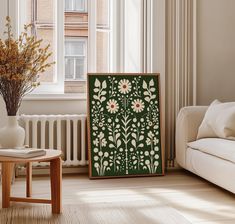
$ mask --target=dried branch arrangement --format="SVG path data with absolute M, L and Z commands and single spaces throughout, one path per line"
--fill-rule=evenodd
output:
M 24 30 L 19 36 L 17 40 L 13 36 L 12 28 L 10 18 L 6 16 L 6 30 L 3 34 L 7 36 L 5 40 L 0 39 L 0 94 L 3 98 L 5 102 L 8 116 L 16 116 L 18 110 L 21 104 L 22 100 L 25 95 L 29 93 L 40 84 L 38 81 L 39 75 L 43 73 L 49 67 L 55 63 L 48 63 L 47 60 L 53 54 L 49 50 L 50 45 L 47 45 L 45 48 L 41 47 L 43 39 L 37 40 L 35 36 L 30 35 L 30 31 L 31 25 L 24 25 Z

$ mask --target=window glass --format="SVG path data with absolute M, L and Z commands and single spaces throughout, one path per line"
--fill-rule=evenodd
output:
M 86 52 L 86 45 L 87 41 L 83 38 L 84 39 L 79 38 L 67 39 L 65 42 L 65 79 L 66 81 L 70 80 L 84 80 L 86 76 L 86 69 L 87 65 L 86 60 L 87 57 Z
M 75 61 L 75 67 L 76 65 L 75 70 L 75 77 L 77 80 L 82 79 L 84 79 L 85 67 L 85 59 L 83 58 L 76 58 Z
M 97 24 L 98 28 L 100 26 L 105 27 L 109 27 L 110 17 L 109 18 L 110 8 L 110 0 L 97 0 L 97 8 L 96 12 L 97 16 Z
M 74 10 L 77 11 L 84 11 L 85 9 L 85 3 L 84 5 L 85 1 L 83 0 L 74 0 Z
M 86 0 L 65 0 L 65 11 L 72 11 L 85 12 L 86 10 Z
M 71 0 L 65 0 L 65 11 L 71 11 L 73 7 L 73 3 L 72 5 L 73 1 Z
M 74 62 L 73 58 L 65 57 L 65 79 L 69 80 L 73 80 L 74 78 Z
M 85 55 L 85 43 L 86 45 L 85 41 L 73 40 L 75 41 L 66 41 L 65 44 L 65 55 L 75 55 L 80 56 Z
M 30 24 L 32 24 L 32 34 L 36 36 L 39 39 L 43 39 L 42 47 L 46 47 L 46 45 L 50 44 L 50 50 L 54 54 L 50 57 L 48 62 L 51 62 L 56 61 L 56 54 L 53 52 L 56 52 L 56 48 L 55 23 L 55 15 L 56 1 L 54 0 L 26 0 L 26 2 L 25 23 Z M 43 83 L 43 82 L 50 83 L 55 82 L 56 78 L 55 73 L 56 69 L 55 65 L 53 65 L 42 74 L 38 74 L 40 75 L 39 81 Z
M 110 9 L 109 11 L 110 4 L 110 0 L 97 0 L 97 4 L 96 15 L 97 16 L 96 21 L 97 25 L 96 36 L 96 68 L 97 72 L 105 72 L 110 70 L 110 42 L 110 14 L 109 16 Z

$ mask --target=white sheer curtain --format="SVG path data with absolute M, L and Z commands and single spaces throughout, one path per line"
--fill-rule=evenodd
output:
M 194 91 L 195 81 L 193 71 L 195 65 L 193 64 L 194 58 L 193 46 L 194 42 L 193 27 L 194 21 L 193 23 L 194 14 L 193 12 L 194 0 L 167 0 L 167 47 L 166 58 L 167 62 L 166 71 L 166 153 L 168 162 L 168 166 L 174 166 L 175 150 L 175 125 L 177 116 L 180 109 L 185 106 L 193 105 Z

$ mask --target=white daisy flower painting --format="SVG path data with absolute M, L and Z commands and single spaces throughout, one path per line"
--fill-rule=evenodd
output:
M 114 114 L 118 112 L 119 106 L 119 105 L 115 99 L 110 99 L 107 103 L 106 109 L 107 109 L 109 113 Z
M 139 113 L 143 111 L 145 107 L 144 102 L 140 99 L 137 99 L 133 100 L 131 108 L 132 108 L 134 112 Z
M 89 164 L 90 178 L 97 178 L 131 176 L 162 175 L 164 171 L 162 159 L 160 120 L 159 77 L 155 74 L 90 74 L 88 77 L 88 122 Z
M 118 88 L 120 93 L 123 94 L 128 94 L 131 90 L 132 87 L 130 81 L 126 79 L 123 79 L 119 81 Z

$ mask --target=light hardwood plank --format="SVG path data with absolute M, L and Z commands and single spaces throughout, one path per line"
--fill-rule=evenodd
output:
M 168 217 L 169 215 L 168 223 L 172 223 L 179 224 L 179 220 L 183 217 L 191 223 L 210 224 L 228 224 L 235 223 L 235 199 L 234 195 L 196 176 L 184 171 L 179 172 L 171 171 L 163 177 L 132 178 L 118 179 L 94 180 L 89 180 L 87 175 L 82 175 L 64 176 L 62 184 L 63 211 L 62 215 L 68 215 L 69 211 L 76 213 L 78 212 L 72 209 L 79 209 L 85 213 L 80 215 L 79 223 L 87 223 L 86 218 L 89 213 L 92 217 L 92 221 L 97 220 L 93 223 L 102 223 L 103 218 L 99 215 L 103 213 L 98 208 L 104 209 L 105 217 L 111 216 L 116 218 L 120 217 L 119 223 L 125 223 L 129 216 L 139 217 L 136 223 L 151 223 L 150 220 L 153 220 L 158 223 L 153 214 L 159 213 L 161 207 L 166 209 L 161 210 Z M 34 177 L 33 181 L 34 197 L 41 198 L 50 198 L 50 182 L 49 177 Z M 20 196 L 25 192 L 24 178 L 17 178 L 15 182 L 11 187 L 15 197 Z M 12 202 L 13 208 L 18 205 Z

